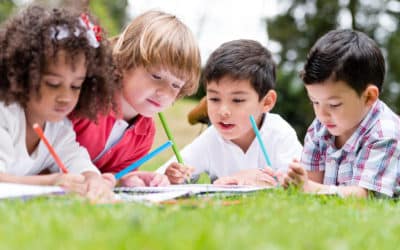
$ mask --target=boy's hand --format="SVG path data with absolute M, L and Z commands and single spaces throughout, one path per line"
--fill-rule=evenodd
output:
M 112 190 L 111 184 L 109 178 L 110 178 L 107 174 L 105 179 L 103 174 L 103 176 L 93 172 L 86 172 L 82 174 L 85 176 L 85 180 L 87 184 L 87 191 L 86 196 L 91 202 L 100 203 L 111 203 L 115 202 L 115 196 Z
M 278 182 L 274 179 L 275 174 L 273 170 L 269 168 L 263 169 L 250 169 L 242 170 L 238 172 L 231 176 L 222 177 L 216 180 L 213 184 L 222 185 L 239 185 L 262 186 L 277 186 Z
M 191 176 L 195 169 L 193 167 L 189 167 L 179 163 L 175 162 L 172 162 L 168 167 L 165 172 L 165 174 L 168 178 L 171 184 L 180 184 L 184 183 L 185 180 L 190 179 Z
M 60 186 L 64 189 L 69 192 L 73 192 L 83 196 L 84 195 L 86 194 L 87 190 L 87 185 L 85 182 L 85 177 L 82 175 L 78 174 L 74 174 L 54 173 L 56 174 L 51 174 L 54 178 L 54 185 Z
M 155 187 L 160 186 L 166 186 L 170 184 L 169 180 L 168 180 L 167 176 L 155 172 L 141 171 L 135 171 L 128 174 L 121 178 L 120 185 L 128 187 L 147 186 Z
M 287 188 L 292 185 L 296 187 L 298 187 L 303 190 L 307 189 L 308 183 L 308 176 L 306 171 L 297 160 L 294 160 L 293 162 L 289 164 L 289 168 L 285 176 L 284 175 L 283 185 L 286 189 Z

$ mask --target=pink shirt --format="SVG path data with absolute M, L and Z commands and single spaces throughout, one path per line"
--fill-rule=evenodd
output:
M 76 132 L 78 142 L 87 149 L 93 162 L 102 173 L 109 172 L 115 173 L 120 171 L 148 153 L 152 146 L 155 134 L 155 125 L 152 118 L 144 117 L 139 115 L 134 123 L 122 131 L 120 136 L 106 151 L 105 148 L 109 141 L 112 130 L 121 125 L 126 124 L 124 120 L 118 119 L 113 113 L 106 116 L 99 116 L 98 119 L 97 124 L 87 119 L 74 119 L 72 120 L 75 132 Z

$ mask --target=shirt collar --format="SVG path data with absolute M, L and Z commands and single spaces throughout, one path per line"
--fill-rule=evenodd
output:
M 371 128 L 375 126 L 375 125 L 378 120 L 379 115 L 382 111 L 382 103 L 378 99 L 373 105 L 351 136 L 346 142 L 341 149 L 347 152 L 352 152 L 358 147 L 361 142 L 361 140 L 364 136 Z M 335 141 L 335 137 L 330 134 L 326 127 L 319 122 L 319 125 L 323 127 L 321 129 L 318 133 L 318 136 L 328 145 L 332 147 L 336 147 L 334 145 Z

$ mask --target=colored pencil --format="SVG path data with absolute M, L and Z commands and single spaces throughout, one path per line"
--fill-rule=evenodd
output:
M 261 148 L 265 159 L 268 166 L 271 167 L 272 165 L 269 157 L 264 144 L 262 140 L 261 136 L 254 118 L 253 115 L 250 115 L 250 119 L 252 127 L 255 133 L 257 139 Z
M 68 170 L 63 163 L 60 158 L 57 154 L 54 149 L 49 142 L 45 136 L 43 131 L 41 127 L 36 123 L 33 126 L 34 131 L 36 132 L 40 139 L 44 142 L 50 153 L 54 159 L 56 163 L 62 171 L 64 173 L 68 173 Z
M 116 180 L 118 180 L 128 173 L 134 170 L 147 161 L 151 159 L 172 145 L 172 141 L 168 141 L 162 145 L 141 158 L 116 174 L 115 176 Z
M 172 142 L 172 148 L 174 153 L 176 157 L 178 162 L 182 164 L 183 162 L 183 160 L 177 147 L 175 141 L 167 123 L 165 117 L 162 112 L 159 112 L 158 115 L 162 125 L 166 134 L 168 139 Z

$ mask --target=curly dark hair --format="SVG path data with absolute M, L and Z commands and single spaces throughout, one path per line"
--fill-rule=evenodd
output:
M 112 61 L 111 49 L 106 39 L 102 38 L 97 48 L 90 44 L 87 34 L 87 29 L 80 22 L 80 14 L 64 9 L 56 9 L 48 10 L 41 6 L 31 5 L 7 21 L 0 31 L 0 87 L 0 100 L 8 104 L 18 102 L 24 109 L 33 91 L 39 92 L 41 76 L 46 66 L 47 61 L 55 59 L 59 50 L 64 50 L 69 57 L 69 61 L 73 63 L 75 58 L 82 52 L 85 56 L 87 67 L 87 73 L 82 86 L 78 102 L 73 112 L 77 117 L 85 117 L 95 120 L 98 113 L 106 114 L 111 108 L 116 109 L 115 94 L 120 87 L 115 71 L 115 67 Z M 61 28 L 68 31 L 66 38 L 56 38 Z

